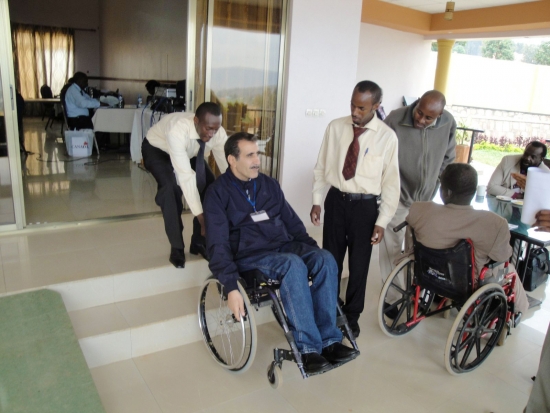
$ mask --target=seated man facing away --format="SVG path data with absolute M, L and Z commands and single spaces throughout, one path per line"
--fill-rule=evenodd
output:
M 204 207 L 208 253 L 211 258 L 209 264 L 210 269 L 223 285 L 228 297 L 228 306 L 238 321 L 244 313 L 243 299 L 237 288 L 239 272 L 259 270 L 269 278 L 281 282 L 280 291 L 285 311 L 299 351 L 303 356 L 304 369 L 308 373 L 317 373 L 330 368 L 330 363 L 343 362 L 355 358 L 359 352 L 341 344 L 342 334 L 336 324 L 337 294 L 337 267 L 333 256 L 327 251 L 320 249 L 312 238 L 308 235 L 302 222 L 287 202 L 277 181 L 259 172 L 260 162 L 256 136 L 246 133 L 236 133 L 226 141 L 224 148 L 229 167 L 207 190 Z M 312 286 L 308 281 L 308 273 L 312 278 Z
M 509 228 L 505 219 L 490 211 L 474 210 L 470 204 L 476 193 L 477 183 L 477 173 L 473 167 L 467 164 L 455 163 L 447 166 L 440 178 L 441 182 L 440 195 L 444 205 L 440 205 L 433 202 L 419 202 L 413 203 L 406 220 L 414 231 L 417 240 L 426 247 L 437 249 L 444 249 L 453 247 L 462 239 L 469 239 L 473 242 L 475 255 L 475 270 L 477 278 L 485 265 L 491 261 L 502 262 L 508 261 L 512 253 Z M 516 275 L 515 291 L 515 313 L 525 313 L 528 308 L 528 300 L 520 280 Z M 515 271 L 511 263 L 508 270 Z
M 526 181 L 527 169 L 531 167 L 537 167 L 544 170 L 549 171 L 549 168 L 542 162 L 547 153 L 547 147 L 542 143 L 537 141 L 533 141 L 526 146 L 523 155 L 510 155 L 503 157 L 491 177 L 487 187 L 487 194 L 497 196 L 499 195 L 522 199 L 525 188 Z

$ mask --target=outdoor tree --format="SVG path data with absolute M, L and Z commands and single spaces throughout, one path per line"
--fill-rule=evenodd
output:
M 483 42 L 482 51 L 482 56 L 485 57 L 500 60 L 514 60 L 514 53 L 515 47 L 513 42 L 508 39 L 503 40 L 491 40 Z
M 533 63 L 541 65 L 550 65 L 550 41 L 548 42 L 542 43 L 536 50 L 534 54 L 533 61 Z
M 465 41 L 456 41 L 453 47 L 452 52 L 458 53 L 461 54 L 466 54 L 466 48 L 467 42 Z M 438 46 L 437 42 L 432 42 L 431 45 L 431 50 L 434 51 L 438 51 Z
M 525 45 L 522 51 L 523 57 L 522 61 L 526 63 L 535 63 L 534 58 L 538 48 L 538 46 L 534 45 Z

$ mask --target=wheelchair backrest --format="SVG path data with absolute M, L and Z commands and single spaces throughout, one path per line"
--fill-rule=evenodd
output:
M 415 274 L 418 285 L 435 293 L 444 297 L 460 302 L 466 301 L 473 291 L 475 278 L 474 253 L 472 241 L 468 239 L 462 240 L 453 247 L 446 249 L 434 249 L 424 246 L 414 238 Z

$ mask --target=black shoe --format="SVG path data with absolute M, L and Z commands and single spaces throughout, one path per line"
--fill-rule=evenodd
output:
M 384 301 L 384 315 L 389 318 L 393 320 L 394 319 L 398 316 L 399 311 L 397 307 L 398 306 L 393 307 L 391 310 L 387 311 L 386 310 L 392 305 Z
M 355 338 L 356 340 L 359 336 L 360 332 L 360 327 L 357 325 L 350 325 L 350 327 Z
M 321 355 L 327 360 L 332 363 L 346 362 L 356 358 L 359 353 L 358 351 L 352 348 L 346 346 L 341 343 L 337 342 L 323 348 Z
M 521 312 L 518 312 L 514 314 L 514 327 L 517 327 L 519 324 L 521 320 L 522 314 Z
M 319 373 L 325 371 L 329 369 L 332 364 L 328 361 L 318 353 L 313 352 L 311 353 L 302 354 L 303 366 L 306 373 L 310 374 Z
M 177 268 L 184 268 L 185 266 L 185 259 L 184 250 L 182 249 L 171 248 L 171 253 L 169 259 L 170 262 Z
M 194 255 L 198 255 L 199 254 L 205 259 L 209 262 L 209 258 L 206 249 L 205 245 L 201 244 L 191 244 L 190 249 L 190 253 Z

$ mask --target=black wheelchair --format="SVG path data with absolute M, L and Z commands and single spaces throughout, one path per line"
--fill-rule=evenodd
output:
M 457 308 L 459 312 L 454 322 L 446 342 L 444 357 L 446 368 L 450 374 L 456 375 L 472 371 L 484 362 L 496 345 L 503 345 L 512 328 L 517 322 L 514 309 L 515 297 L 514 288 L 516 280 L 515 272 L 508 271 L 508 263 L 492 263 L 484 267 L 477 281 L 475 275 L 474 247 L 470 240 L 462 240 L 452 248 L 444 249 L 434 249 L 426 247 L 416 240 L 413 233 L 414 257 L 410 256 L 399 263 L 389 276 L 384 285 L 379 299 L 378 312 L 379 325 L 384 333 L 392 337 L 404 335 L 416 327 L 420 321 L 437 314 L 442 313 L 446 316 L 451 308 Z M 503 269 L 495 275 L 488 276 L 488 271 L 504 265 Z M 403 223 L 393 230 L 397 231 L 407 224 Z M 434 299 L 437 295 L 440 301 L 434 305 Z
M 277 322 L 282 328 L 291 350 L 274 348 L 274 359 L 267 368 L 267 376 L 272 388 L 279 388 L 282 384 L 282 364 L 284 360 L 296 362 L 304 380 L 313 375 L 307 373 L 304 369 L 301 355 L 297 348 L 293 335 L 289 328 L 279 292 L 280 283 L 266 277 L 259 271 L 254 270 L 241 273 L 238 283 L 238 287 L 244 301 L 246 315 L 237 321 L 227 306 L 227 298 L 222 285 L 213 275 L 207 278 L 200 291 L 198 309 L 199 325 L 206 345 L 210 353 L 216 362 L 224 368 L 232 372 L 239 373 L 245 372 L 253 363 L 257 347 L 257 330 L 254 312 L 263 307 L 270 306 Z M 358 350 L 355 338 L 344 314 L 338 305 L 337 312 L 337 325 L 352 345 L 354 349 Z M 322 374 L 346 363 L 345 362 L 332 364 L 328 369 L 315 374 Z

